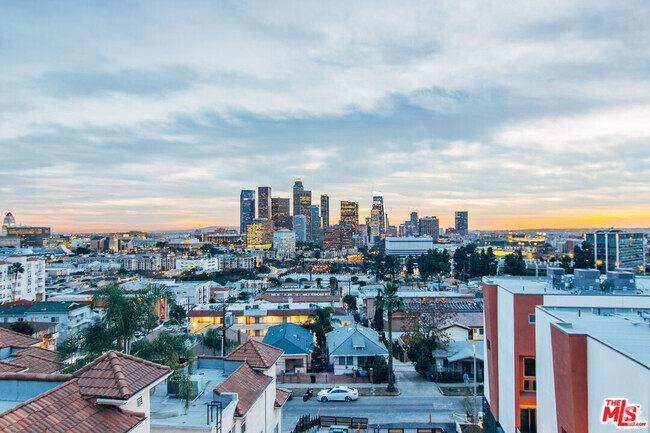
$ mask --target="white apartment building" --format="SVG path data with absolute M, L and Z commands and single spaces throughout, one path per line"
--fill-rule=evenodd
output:
M 292 230 L 281 229 L 273 232 L 273 248 L 278 254 L 283 255 L 287 255 L 294 254 L 296 250 L 296 232 Z
M 176 259 L 176 264 L 175 269 L 183 271 L 187 271 L 192 269 L 196 269 L 200 272 L 217 272 L 222 270 L 223 266 L 223 260 L 218 256 L 214 257 L 204 258 L 182 258 Z
M 418 237 L 386 237 L 385 241 L 386 255 L 397 255 L 402 257 L 406 257 L 410 255 L 414 256 L 418 256 L 422 254 L 426 254 L 429 250 L 433 248 L 434 242 L 433 238 L 430 236 L 420 236 Z
M 13 255 L 13 256 L 0 257 L 0 302 L 8 302 L 21 299 L 21 300 L 38 301 L 45 299 L 45 260 L 42 258 Z M 22 264 L 23 273 L 11 273 L 12 266 L 16 263 Z

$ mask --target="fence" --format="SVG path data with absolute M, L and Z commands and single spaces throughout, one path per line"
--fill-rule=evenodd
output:
M 369 376 L 347 375 L 336 375 L 332 373 L 282 373 L 277 376 L 277 381 L 284 384 L 293 383 L 303 383 L 326 384 L 355 383 L 369 383 L 370 381 Z
M 317 417 L 312 417 L 309 415 L 302 415 L 299 419 L 295 427 L 292 431 L 292 433 L 303 433 L 308 431 L 317 426 L 322 427 L 329 427 L 333 425 L 340 426 L 345 426 L 352 430 L 354 429 L 361 430 L 367 430 L 368 426 L 368 418 L 354 417 L 321 416 Z

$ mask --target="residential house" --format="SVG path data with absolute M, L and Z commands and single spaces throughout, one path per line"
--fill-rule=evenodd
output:
M 299 325 L 292 323 L 286 323 L 269 327 L 262 342 L 283 350 L 283 354 L 278 362 L 278 369 L 283 373 L 304 373 L 310 370 L 314 343 L 314 337 L 311 332 Z
M 330 364 L 333 364 L 335 374 L 351 374 L 355 370 L 363 372 L 367 371 L 373 364 L 375 357 L 380 356 L 388 359 L 388 352 L 378 333 L 372 329 L 364 327 L 357 323 L 338 328 L 326 334 L 327 347 L 329 356 Z
M 474 362 L 476 361 L 477 382 L 483 382 L 483 370 L 484 352 L 483 341 L 451 341 L 443 348 L 434 350 L 432 354 L 435 360 L 434 377 L 444 373 L 451 375 L 457 376 L 457 382 L 462 382 L 462 375 L 467 374 L 472 382 L 474 377 Z
M 92 320 L 94 314 L 91 310 L 89 305 L 85 304 L 69 302 L 48 302 L 38 302 L 25 311 L 24 316 L 24 321 L 35 322 L 49 322 L 58 324 L 58 336 L 57 341 L 62 343 L 69 335 L 73 335 L 84 329 Z

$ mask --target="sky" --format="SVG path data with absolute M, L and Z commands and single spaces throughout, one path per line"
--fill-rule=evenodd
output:
M 0 0 L 0 214 L 11 211 L 19 224 L 49 225 L 56 231 L 144 229 L 180 229 L 218 225 L 239 225 L 239 190 L 271 185 L 275 197 L 289 197 L 294 178 L 300 177 L 313 196 L 330 195 L 331 221 L 338 221 L 340 200 L 359 201 L 362 220 L 369 212 L 373 190 L 382 191 L 391 225 L 403 222 L 411 211 L 440 217 L 442 227 L 452 226 L 454 210 L 469 210 L 470 229 L 581 227 L 649 227 L 650 219 L 650 4 L 646 1 L 488 1 L 330 2 L 166 1 L 56 2 Z

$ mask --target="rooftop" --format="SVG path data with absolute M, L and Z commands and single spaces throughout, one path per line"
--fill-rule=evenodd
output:
M 285 354 L 307 354 L 313 350 L 314 338 L 311 332 L 301 326 L 291 323 L 286 323 L 269 327 L 264 337 L 263 342 L 283 350 Z
M 273 378 L 251 368 L 248 363 L 244 362 L 219 385 L 214 391 L 220 395 L 223 393 L 237 393 L 238 397 L 237 406 L 235 412 L 235 416 L 244 416 L 266 388 L 273 382 Z
M 505 276 L 503 277 L 483 277 L 483 283 L 490 285 L 496 285 L 514 294 L 542 294 L 565 295 L 572 295 L 581 294 L 570 290 L 560 290 L 553 287 L 547 277 L 511 277 Z M 650 277 L 639 276 L 635 276 L 635 280 L 636 286 L 642 293 L 611 292 L 602 291 L 604 292 L 595 291 L 587 293 L 590 295 L 597 295 L 610 296 L 614 295 L 641 296 L 650 296 Z
M 13 331 L 8 329 L 0 328 L 0 348 L 7 347 L 22 348 L 26 348 L 38 344 L 43 342 L 38 339 Z
M 283 350 L 261 342 L 251 339 L 250 339 L 239 346 L 224 358 L 229 361 L 246 361 L 252 368 L 261 369 L 267 369 L 271 367 L 275 364 L 282 354 Z
M 564 331 L 570 334 L 586 335 L 608 346 L 650 369 L 650 309 L 592 308 L 557 307 L 545 307 L 537 306 L 542 310 L 546 311 L 565 323 L 559 327 Z

